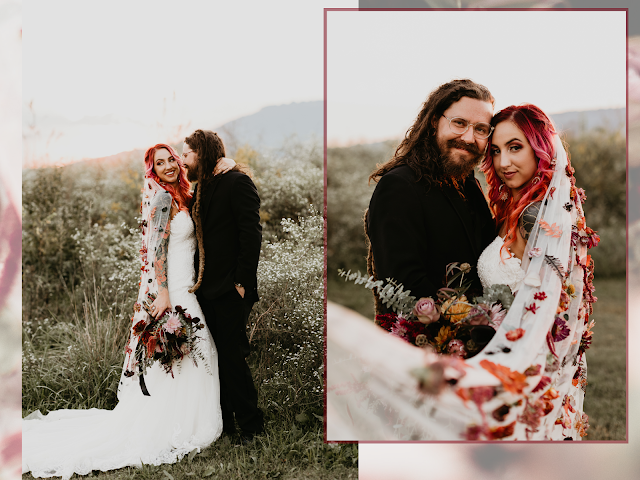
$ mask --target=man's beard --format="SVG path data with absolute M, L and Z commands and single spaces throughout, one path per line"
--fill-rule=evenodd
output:
M 198 181 L 199 171 L 199 164 L 195 164 L 194 167 L 190 168 L 188 167 L 186 168 L 187 178 L 190 182 L 194 182 Z
M 485 154 L 479 150 L 476 144 L 468 144 L 458 139 L 450 139 L 443 144 L 438 143 L 440 154 L 440 162 L 442 175 L 444 181 L 451 180 L 458 181 L 463 180 L 469 176 L 480 162 Z M 468 151 L 472 156 L 466 160 L 461 158 L 456 162 L 452 157 L 451 149 L 458 148 Z

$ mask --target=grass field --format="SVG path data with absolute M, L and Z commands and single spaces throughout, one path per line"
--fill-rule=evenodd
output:
M 594 305 L 594 312 L 592 318 L 596 321 L 592 346 L 587 352 L 588 374 L 588 384 L 586 392 L 584 410 L 589 415 L 590 427 L 586 441 L 626 440 L 626 356 L 627 352 L 626 325 L 626 302 L 625 279 L 600 279 L 596 277 L 594 283 L 598 300 Z
M 591 347 L 587 352 L 588 374 L 588 384 L 585 397 L 584 411 L 589 415 L 590 427 L 585 441 L 626 441 L 626 291 L 624 278 L 611 278 L 597 279 L 597 269 L 594 283 L 598 300 L 594 305 L 594 312 L 591 318 L 595 320 L 594 337 Z M 360 285 L 346 282 L 335 275 L 328 275 L 328 296 L 330 300 L 356 310 L 367 318 L 373 318 L 374 313 L 371 292 Z
M 105 480 L 149 480 L 162 479 L 166 480 L 203 479 L 229 480 L 278 479 L 286 480 L 295 479 L 323 480 L 336 479 L 357 479 L 357 444 L 336 446 L 322 443 L 322 428 L 318 427 L 315 433 L 305 432 L 293 425 L 266 424 L 266 433 L 256 438 L 253 446 L 238 446 L 225 434 L 216 442 L 199 454 L 194 452 L 182 459 L 179 463 L 159 466 L 145 465 L 141 468 L 131 467 L 109 472 L 95 471 L 87 477 Z M 34 478 L 29 474 L 25 474 L 21 478 L 28 479 Z M 88 478 L 74 475 L 73 479 Z

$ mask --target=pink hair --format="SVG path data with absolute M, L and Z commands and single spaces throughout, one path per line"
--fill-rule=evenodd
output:
M 171 194 L 173 198 L 178 204 L 180 209 L 188 208 L 192 195 L 190 192 L 190 184 L 186 177 L 184 167 L 181 159 L 173 147 L 166 144 L 157 144 L 146 151 L 144 159 L 146 169 L 145 174 L 145 178 L 151 178 L 161 185 L 165 190 Z M 154 157 L 156 150 L 164 149 L 168 150 L 170 154 L 177 162 L 179 166 L 178 183 L 177 188 L 171 184 L 167 184 L 161 181 L 154 170 Z
M 497 113 L 490 122 L 494 127 L 505 121 L 511 121 L 522 131 L 535 153 L 538 163 L 538 170 L 535 174 L 540 176 L 540 181 L 535 183 L 531 182 L 523 188 L 521 198 L 516 202 L 510 194 L 508 201 L 501 201 L 499 189 L 502 182 L 496 173 L 493 164 L 491 138 L 487 150 L 487 154 L 480 168 L 485 173 L 485 177 L 489 187 L 488 194 L 490 207 L 495 216 L 497 227 L 506 222 L 507 231 L 503 248 L 507 248 L 515 242 L 517 226 L 520 215 L 530 203 L 542 200 L 549 186 L 553 173 L 551 165 L 554 155 L 553 137 L 556 132 L 552 122 L 543 111 L 534 105 L 528 104 L 517 106 L 510 106 Z

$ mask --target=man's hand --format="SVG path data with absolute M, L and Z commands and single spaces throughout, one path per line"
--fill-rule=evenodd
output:
M 225 158 L 227 157 L 222 157 L 217 163 L 214 169 L 214 175 L 223 174 L 235 167 L 236 163 L 233 159 Z
M 245 295 L 245 290 L 243 286 L 241 286 L 235 285 L 235 287 L 238 292 L 243 299 Z

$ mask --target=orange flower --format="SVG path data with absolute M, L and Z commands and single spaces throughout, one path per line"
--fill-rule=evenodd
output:
M 440 345 L 443 344 L 448 341 L 451 333 L 451 329 L 447 326 L 442 326 L 436 338 L 435 339 L 436 343 Z
M 466 388 L 459 388 L 454 392 L 464 401 L 465 405 L 467 401 L 471 399 L 470 389 Z
M 562 231 L 561 227 L 554 223 L 550 225 L 545 221 L 544 220 L 540 220 L 539 222 L 542 229 L 543 229 L 547 232 L 546 235 L 551 237 L 558 238 L 562 235 Z
M 559 397 L 559 393 L 553 388 L 549 388 L 540 398 L 546 400 L 550 400 L 548 401 L 555 399 Z
M 510 341 L 515 341 L 519 339 L 524 335 L 525 331 L 525 330 L 521 328 L 517 328 L 506 333 L 506 339 Z
M 472 306 L 466 303 L 468 301 L 465 295 L 462 295 L 459 299 L 454 297 L 444 302 L 441 308 L 443 316 L 453 323 L 457 323 L 466 317 L 469 313 L 472 308 Z
M 505 390 L 517 394 L 523 393 L 523 389 L 529 384 L 526 381 L 527 376 L 519 372 L 511 370 L 507 367 L 497 364 L 485 359 L 480 362 L 480 366 L 488 371 L 500 380 Z
M 496 427 L 490 429 L 490 438 L 495 440 L 504 438 L 513 435 L 515 427 L 516 421 L 514 421 L 506 426 Z

